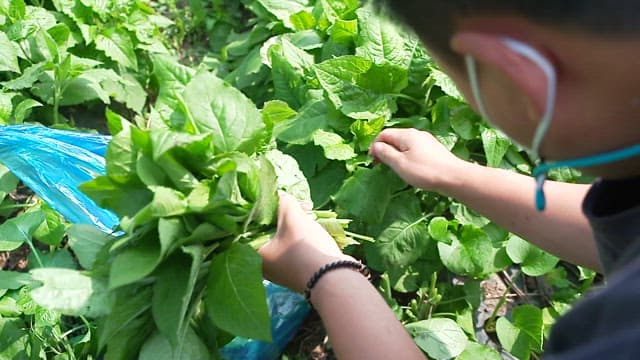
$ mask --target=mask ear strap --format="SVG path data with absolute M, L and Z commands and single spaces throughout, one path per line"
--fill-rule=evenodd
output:
M 465 55 L 465 61 L 470 84 L 473 96 L 481 116 L 487 121 L 491 122 L 486 109 L 484 102 L 482 98 L 480 89 L 478 76 L 477 67 L 474 57 L 470 55 Z
M 528 59 L 537 65 L 544 73 L 547 79 L 547 97 L 545 111 L 533 139 L 532 150 L 536 155 L 540 155 L 540 150 L 542 142 L 548 131 L 553 118 L 556 103 L 557 91 L 557 74 L 554 67 L 551 62 L 536 49 L 522 42 L 506 37 L 503 41 L 506 46 L 516 53 Z

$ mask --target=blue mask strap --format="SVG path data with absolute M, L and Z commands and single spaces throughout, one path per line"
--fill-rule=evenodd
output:
M 536 180 L 536 207 L 538 211 L 544 211 L 546 207 L 546 200 L 544 192 L 544 184 L 547 177 L 547 173 L 551 170 L 561 168 L 585 168 L 608 164 L 629 159 L 640 155 L 640 145 L 637 145 L 615 151 L 587 157 L 547 163 L 543 162 L 533 170 L 533 175 Z

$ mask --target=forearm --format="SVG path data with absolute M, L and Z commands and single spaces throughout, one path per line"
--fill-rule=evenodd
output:
M 373 286 L 360 273 L 347 269 L 336 269 L 325 274 L 311 291 L 311 301 L 322 318 L 337 356 L 340 360 L 359 359 L 421 359 L 425 358 L 405 329 Z
M 505 228 L 564 260 L 596 270 L 600 270 L 597 250 L 593 234 L 586 218 L 582 212 L 581 205 L 589 186 L 548 181 L 544 187 L 547 200 L 547 209 L 543 212 L 538 212 L 534 205 L 535 182 L 532 178 L 501 169 L 489 168 L 465 162 L 457 176 L 451 177 L 451 182 L 440 191 L 444 194 L 454 198 Z

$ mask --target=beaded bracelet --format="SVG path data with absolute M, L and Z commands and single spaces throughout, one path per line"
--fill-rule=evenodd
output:
M 365 265 L 360 262 L 349 260 L 341 260 L 326 264 L 322 267 L 312 276 L 308 282 L 304 291 L 304 296 L 307 301 L 310 301 L 311 291 L 323 275 L 333 270 L 341 268 L 346 268 L 354 270 L 359 272 L 363 275 L 370 281 L 371 275 L 369 270 Z

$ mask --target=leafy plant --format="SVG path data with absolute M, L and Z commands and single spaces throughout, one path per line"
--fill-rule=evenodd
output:
M 114 135 L 106 155 L 107 174 L 83 186 L 85 193 L 120 217 L 120 228 L 109 235 L 83 225 L 70 226 L 43 204 L 25 206 L 6 199 L 18 183 L 6 170 L 0 171 L 0 193 L 7 219 L 0 227 L 0 249 L 9 251 L 25 244 L 31 248 L 30 273 L 0 272 L 2 327 L 8 335 L 2 355 L 90 357 L 106 351 L 106 358 L 205 358 L 228 340 L 228 333 L 267 340 L 271 337 L 260 273 L 260 259 L 254 249 L 272 232 L 278 187 L 315 204 L 319 220 L 350 254 L 362 259 L 380 275 L 379 290 L 423 350 L 433 358 L 500 358 L 492 346 L 523 359 L 542 352 L 547 328 L 594 280 L 596 274 L 561 262 L 449 198 L 408 187 L 391 170 L 373 164 L 367 153 L 373 139 L 387 127 L 411 127 L 429 131 L 460 158 L 529 175 L 535 161 L 498 131 L 490 128 L 470 109 L 450 79 L 440 71 L 414 35 L 369 6 L 356 0 L 297 0 L 187 1 L 134 1 L 52 0 L 29 6 L 23 0 L 0 0 L 0 124 L 29 122 L 94 128 Z M 481 324 L 474 316 L 486 300 L 482 280 L 499 277 L 507 286 L 490 318 Z M 497 313 L 515 293 L 525 303 L 503 318 Z M 551 176 L 562 181 L 583 181 L 576 171 L 557 171 Z M 106 106 L 107 122 L 83 121 L 83 117 L 101 117 Z M 34 327 L 41 312 L 49 317 L 45 327 Z M 479 333 L 488 333 L 495 341 L 481 340 Z M 531 282 L 541 282 L 540 288 L 527 289 Z

